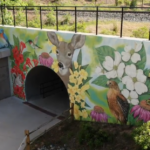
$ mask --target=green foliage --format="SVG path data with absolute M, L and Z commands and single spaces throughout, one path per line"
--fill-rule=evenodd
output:
M 141 149 L 146 150 L 150 148 L 150 137 L 149 139 L 150 131 L 150 121 L 148 121 L 148 122 L 143 124 L 143 125 L 138 127 L 135 129 L 134 129 L 133 133 L 134 139 L 137 144 L 141 146 Z
M 35 6 L 36 4 L 34 0 L 27 0 L 29 1 L 25 1 L 27 2 L 27 6 Z
M 116 32 L 109 30 L 105 29 L 101 31 L 101 34 L 110 35 L 115 35 L 116 33 Z
M 22 22 L 25 21 L 25 13 L 20 9 L 21 10 L 17 11 L 15 19 L 16 23 L 16 25 L 21 25 Z
M 27 4 L 28 3 L 24 2 L 24 0 L 5 0 L 4 2 L 4 0 L 0 3 L 3 5 L 5 4 L 7 6 L 27 6 Z
M 81 145 L 85 143 L 89 146 L 87 147 L 89 147 L 93 149 L 103 146 L 103 144 L 110 142 L 112 142 L 113 141 L 112 134 L 109 133 L 98 128 L 93 128 L 91 124 L 89 123 L 85 123 L 81 124 L 80 130 L 79 130 L 77 138 L 80 145 L 81 143 Z
M 3 15 L 4 24 L 7 25 L 13 25 L 13 16 L 11 12 L 6 9 L 5 9 L 3 14 L 4 16 Z
M 124 0 L 124 4 L 127 6 L 130 6 L 131 1 L 129 0 Z
M 130 4 L 130 7 L 136 7 L 137 5 L 137 0 L 132 0 Z
M 118 0 L 118 5 L 122 5 L 123 4 L 123 0 Z
M 60 24 L 62 25 L 65 24 L 69 25 L 71 20 L 71 16 L 68 12 L 64 17 L 63 15 L 63 19 Z
M 46 16 L 46 20 L 45 24 L 48 25 L 56 25 L 56 18 L 53 10 L 51 10 Z
M 147 27 L 144 27 L 140 28 L 136 30 L 132 31 L 134 32 L 132 33 L 134 37 L 139 38 L 148 38 L 149 34 L 148 28 Z

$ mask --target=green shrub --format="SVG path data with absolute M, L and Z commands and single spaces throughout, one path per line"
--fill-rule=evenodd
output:
M 127 6 L 130 6 L 131 1 L 129 0 L 124 0 L 124 4 Z
M 56 25 L 56 18 L 53 10 L 52 10 L 46 15 L 46 19 L 45 24 L 49 26 L 52 25 Z
M 62 25 L 66 24 L 69 25 L 71 20 L 71 16 L 68 12 L 64 17 L 63 15 L 63 19 L 60 24 Z
M 109 30 L 105 29 L 101 31 L 101 34 L 110 35 L 116 35 L 116 32 L 115 32 L 111 30 Z
M 136 7 L 137 5 L 137 0 L 132 0 L 130 4 L 130 7 Z
M 2 11 L 4 12 L 3 15 L 3 20 L 5 25 L 13 25 L 13 17 L 12 12 L 11 12 L 6 9 Z
M 123 4 L 123 0 L 118 0 L 118 5 L 122 5 Z
M 142 126 L 138 127 L 135 129 L 134 129 L 133 133 L 134 139 L 137 144 L 141 146 L 141 149 L 146 150 L 150 148 L 150 137 L 149 139 L 150 135 L 150 121 L 148 121 L 148 122 L 143 124 Z
M 25 21 L 25 13 L 20 9 L 21 10 L 17 11 L 15 19 L 16 23 L 16 25 L 21 25 L 22 22 Z
M 139 38 L 148 38 L 149 36 L 149 31 L 147 27 L 143 27 L 138 29 L 133 31 L 132 33 L 134 37 Z

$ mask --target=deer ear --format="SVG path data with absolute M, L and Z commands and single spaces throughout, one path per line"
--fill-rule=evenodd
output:
M 52 31 L 48 32 L 47 31 L 47 35 L 52 44 L 56 46 L 57 48 L 59 44 L 59 41 L 55 32 L 50 32 Z
M 73 50 L 80 48 L 84 45 L 85 41 L 85 35 L 78 34 L 74 34 L 76 35 L 73 35 L 72 39 L 70 45 L 71 43 L 71 46 L 75 49 Z

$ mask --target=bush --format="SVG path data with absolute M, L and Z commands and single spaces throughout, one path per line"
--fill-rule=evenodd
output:
M 4 24 L 7 25 L 13 25 L 13 16 L 11 12 L 6 9 L 5 8 L 3 15 Z
M 130 2 L 131 4 L 130 0 L 124 0 L 124 2 L 126 6 L 130 6 Z
M 134 37 L 139 38 L 146 38 L 146 40 L 149 36 L 149 31 L 147 27 L 144 27 L 140 28 L 136 30 L 135 29 L 132 33 Z
M 136 7 L 137 5 L 137 0 L 132 0 L 130 4 L 130 7 Z
M 17 11 L 15 19 L 16 23 L 16 25 L 21 25 L 22 22 L 25 21 L 25 13 L 20 9 L 21 10 Z
M 137 144 L 141 146 L 141 149 L 146 150 L 150 148 L 150 137 L 149 139 L 150 133 L 150 121 L 146 122 L 148 123 L 145 123 L 141 126 L 136 128 L 133 132 L 134 139 Z
M 46 19 L 45 24 L 49 26 L 52 25 L 56 25 L 56 18 L 54 14 L 54 11 L 52 10 L 46 15 Z

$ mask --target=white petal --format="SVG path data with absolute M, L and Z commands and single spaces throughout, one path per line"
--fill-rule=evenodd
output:
M 118 77 L 121 78 L 124 72 L 125 64 L 124 63 L 120 63 L 117 70 Z
M 96 66 L 95 73 L 98 75 L 101 73 L 102 69 L 103 68 L 97 67 Z
M 122 82 L 127 85 L 126 86 L 127 89 L 132 91 L 133 89 L 134 91 L 134 84 L 132 80 L 129 76 L 126 76 L 122 78 Z
M 143 93 L 147 92 L 148 90 L 147 86 L 143 83 L 139 82 L 136 82 L 135 84 L 135 88 L 136 92 L 140 95 Z
M 131 57 L 130 53 L 126 52 L 123 52 L 121 53 L 123 57 L 122 56 L 122 60 L 126 62 L 129 61 L 130 57 Z
M 132 50 L 131 46 L 127 45 L 129 46 L 125 46 L 124 49 L 126 52 L 130 52 L 131 48 Z
M 134 91 L 131 91 L 130 93 L 130 97 L 133 99 L 137 99 L 138 98 L 138 94 Z
M 134 77 L 136 77 L 136 66 L 133 64 L 126 66 L 125 71 L 127 75 L 133 78 Z
M 106 73 L 105 74 L 108 79 L 112 78 L 116 78 L 117 76 L 117 72 L 114 70 L 111 71 Z
M 110 56 L 106 56 L 105 59 L 105 61 L 103 63 L 103 67 L 109 71 L 111 71 L 113 68 L 113 60 Z
M 121 56 L 119 52 L 115 51 L 115 58 L 114 65 L 118 66 L 121 61 Z
M 131 61 L 134 63 L 136 63 L 141 60 L 141 58 L 139 54 L 138 53 L 134 53 L 131 57 Z
M 135 105 L 139 104 L 139 100 L 137 99 L 131 99 L 131 104 Z
M 127 98 L 129 97 L 129 91 L 126 89 L 124 89 L 120 92 Z
M 143 73 L 143 70 L 139 69 L 137 71 L 137 80 L 140 82 L 145 83 L 146 81 L 146 77 Z
M 136 43 L 135 48 L 135 52 L 136 52 L 140 51 L 142 47 L 142 43 Z

